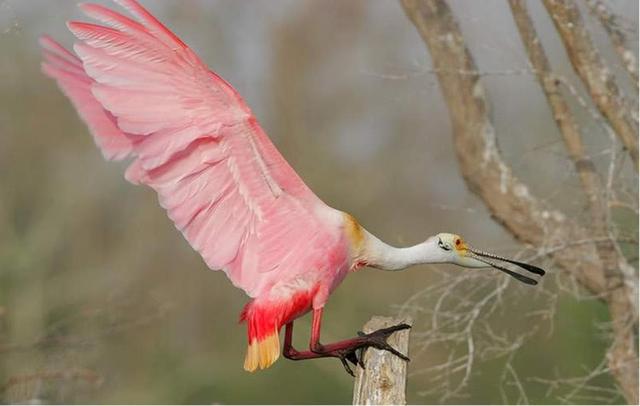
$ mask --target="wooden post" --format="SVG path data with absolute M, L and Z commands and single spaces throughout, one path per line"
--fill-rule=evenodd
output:
M 358 366 L 355 372 L 356 376 L 354 386 L 353 405 L 385 405 L 389 404 L 406 405 L 407 362 L 386 351 L 370 348 L 365 351 L 364 359 L 365 369 Z M 370 333 L 376 330 L 403 323 L 411 325 L 413 321 L 409 318 L 395 318 L 375 316 L 366 323 L 363 329 L 364 333 Z M 408 355 L 410 329 L 395 332 L 389 337 L 388 343 L 402 353 Z

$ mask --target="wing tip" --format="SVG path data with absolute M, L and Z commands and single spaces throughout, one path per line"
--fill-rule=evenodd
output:
M 87 29 L 86 24 L 88 23 L 84 23 L 79 21 L 70 20 L 65 23 L 66 26 L 73 35 L 79 38 L 80 38 L 81 34 Z
M 41 34 L 38 38 L 38 42 L 41 47 L 45 49 L 50 49 L 52 45 L 58 43 L 48 34 Z
M 92 27 L 94 24 L 89 23 L 80 21 L 72 20 L 68 20 L 65 24 L 69 30 L 75 33 L 74 31 L 77 30 L 85 30 Z
M 188 49 L 188 47 L 182 40 L 136 0 L 112 0 L 125 9 L 134 16 L 156 36 L 163 37 L 158 39 L 164 40 L 165 44 L 171 44 L 183 48 Z
M 109 10 L 109 9 L 99 4 L 87 2 L 82 2 L 78 4 L 78 8 L 86 15 L 90 17 L 95 18 L 94 15 L 101 12 L 105 10 Z

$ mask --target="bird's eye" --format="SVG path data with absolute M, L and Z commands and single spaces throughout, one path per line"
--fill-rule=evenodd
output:
M 457 246 L 459 246 L 461 244 L 461 240 L 460 239 L 456 239 L 455 244 Z

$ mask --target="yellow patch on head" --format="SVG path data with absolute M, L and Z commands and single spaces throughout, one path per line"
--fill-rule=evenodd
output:
M 357 221 L 351 214 L 345 213 L 345 229 L 347 236 L 351 242 L 352 246 L 355 250 L 360 250 L 364 241 L 365 236 L 362 228 Z
M 253 340 L 247 348 L 247 353 L 245 358 L 244 367 L 245 371 L 253 372 L 259 369 L 264 369 L 270 367 L 279 357 L 280 351 L 279 335 L 277 329 L 274 333 L 265 337 L 260 340 Z
M 467 249 L 468 251 L 468 247 L 459 235 L 454 235 L 454 245 L 457 251 L 458 251 L 462 254 L 466 254 Z

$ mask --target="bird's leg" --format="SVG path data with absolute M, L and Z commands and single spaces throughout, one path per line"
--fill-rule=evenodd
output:
M 292 342 L 293 326 L 293 321 L 286 324 L 285 331 L 285 339 L 283 347 L 283 356 L 288 359 L 295 360 L 300 360 L 318 358 L 322 357 L 321 355 L 314 353 L 310 351 L 299 351 L 293 348 Z
M 313 310 L 313 317 L 310 344 L 310 351 L 297 351 L 292 346 L 293 322 L 288 323 L 286 326 L 283 353 L 284 357 L 294 360 L 312 359 L 316 358 L 333 357 L 339 358 L 348 373 L 354 375 L 352 370 L 347 361 L 360 365 L 364 368 L 362 357 L 357 355 L 357 351 L 372 347 L 379 349 L 388 351 L 409 362 L 409 358 L 399 352 L 388 344 L 386 340 L 395 331 L 406 329 L 412 327 L 406 324 L 402 324 L 378 330 L 368 334 L 358 332 L 358 337 L 324 345 L 320 343 L 320 333 L 322 314 L 322 308 Z
M 309 351 L 299 351 L 292 347 L 293 322 L 286 323 L 285 332 L 285 339 L 283 347 L 283 356 L 288 359 L 295 360 L 300 360 L 331 357 L 337 357 L 341 360 L 346 371 L 354 377 L 354 373 L 346 361 L 347 360 L 351 361 L 355 366 L 358 362 L 364 368 L 362 360 L 358 360 L 355 350 L 353 350 L 343 355 L 338 355 L 338 353 L 324 353 L 318 350 L 319 342 L 318 343 L 319 334 L 314 336 L 313 329 L 310 347 L 318 351 L 311 350 Z
M 319 353 L 311 351 L 299 351 L 293 348 L 292 342 L 293 326 L 293 321 L 286 324 L 285 331 L 285 339 L 283 347 L 283 356 L 288 359 L 295 360 L 301 360 L 319 358 L 329 357 L 331 355 L 326 355 Z
M 410 328 L 411 326 L 407 324 L 401 324 L 378 330 L 368 334 L 358 332 L 358 337 L 340 341 L 324 345 L 320 343 L 320 334 L 323 308 L 313 310 L 313 317 L 310 347 L 311 351 L 316 353 L 339 358 L 348 373 L 354 375 L 346 360 L 355 364 L 359 364 L 364 368 L 363 358 L 363 353 L 366 348 L 371 347 L 390 352 L 406 361 L 410 359 L 392 347 L 387 342 L 388 337 L 396 331 Z M 359 358 L 356 352 L 362 350 Z

